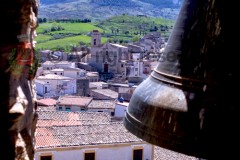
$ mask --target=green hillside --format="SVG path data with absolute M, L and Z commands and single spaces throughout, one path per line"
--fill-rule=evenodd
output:
M 79 45 L 80 41 L 82 43 L 90 44 L 90 37 L 85 35 L 94 30 L 96 29 L 103 33 L 103 31 L 101 28 L 97 27 L 90 23 L 65 23 L 49 22 L 47 23 L 40 23 L 38 28 L 37 29 L 37 36 L 34 41 L 37 41 L 36 50 L 43 49 L 57 49 L 62 48 L 60 49 L 68 50 L 71 44 L 72 45 Z M 105 39 L 103 39 L 103 41 L 108 41 Z
M 91 38 L 88 34 L 93 30 L 99 30 L 102 34 L 103 43 L 107 41 L 117 43 L 127 43 L 133 41 L 137 41 L 141 37 L 150 32 L 155 31 L 160 32 L 162 36 L 168 38 L 169 35 L 173 26 L 174 22 L 173 20 L 168 20 L 161 18 L 157 18 L 142 16 L 132 16 L 124 14 L 124 15 L 117 16 L 98 22 L 81 23 L 75 22 L 74 23 L 68 22 L 52 22 L 40 23 L 37 29 L 37 36 L 35 40 L 37 41 L 36 50 L 49 49 L 61 49 L 67 51 L 71 50 L 71 46 L 75 46 L 81 44 L 79 43 L 85 44 L 89 46 L 90 44 Z

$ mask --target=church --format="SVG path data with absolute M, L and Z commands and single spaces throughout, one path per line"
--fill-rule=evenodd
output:
M 91 49 L 90 53 L 87 58 L 87 62 L 93 67 L 100 73 L 104 73 L 121 74 L 125 74 L 126 66 L 125 68 L 126 62 L 126 61 L 130 59 L 130 55 L 128 52 L 128 48 L 125 46 L 117 44 L 109 43 L 109 42 L 102 44 L 101 41 L 101 33 L 97 30 L 93 30 L 92 33 L 91 45 Z

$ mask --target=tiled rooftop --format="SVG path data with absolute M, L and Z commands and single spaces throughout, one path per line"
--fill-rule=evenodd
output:
M 92 98 L 90 97 L 72 96 L 63 96 L 59 98 L 58 101 L 58 105 L 67 105 L 82 106 L 88 106 L 89 104 L 92 100 Z
M 110 89 L 94 89 L 91 91 L 98 93 L 109 97 L 114 98 L 114 99 L 118 97 L 118 93 Z
M 92 100 L 92 101 L 88 106 L 89 109 L 114 109 L 115 107 L 115 101 L 111 100 Z
M 103 112 L 99 113 L 87 112 L 62 112 L 58 111 L 56 112 L 39 112 L 39 116 L 38 120 L 35 134 L 36 144 L 36 149 L 43 148 L 63 147 L 80 146 L 87 145 L 110 144 L 124 143 L 139 142 L 144 142 L 138 138 L 134 135 L 127 131 L 123 125 L 122 121 L 120 122 L 110 122 L 108 114 Z
M 55 99 L 49 98 L 45 98 L 47 99 L 41 99 L 37 100 L 38 104 L 38 105 L 51 106 L 56 105 L 56 101 L 57 102 Z
M 166 149 L 162 148 L 163 147 L 154 146 L 154 160 L 198 160 L 198 158 L 190 156 L 176 152 Z
M 35 144 L 36 149 L 52 148 L 65 147 L 69 147 L 89 145 L 110 144 L 128 143 L 135 142 L 141 142 L 146 143 L 141 139 L 127 131 L 122 122 L 110 122 L 110 117 L 108 113 L 100 112 L 77 112 L 55 111 L 38 111 L 39 118 L 38 116 L 37 126 L 35 134 L 36 146 Z M 198 158 L 190 156 L 169 150 L 162 148 L 158 146 L 154 146 L 154 160 L 198 160 Z
M 95 124 L 105 124 L 110 122 L 110 118 L 111 119 L 109 114 L 104 112 L 76 112 L 58 111 L 39 111 L 38 114 L 38 121 L 37 125 L 38 127 L 53 126 L 55 125 L 60 126 L 65 126 L 66 124 L 71 125 L 80 125 L 82 124 L 86 125 Z
M 115 122 L 117 123 L 113 123 L 98 125 L 91 125 L 85 126 L 81 125 L 77 126 L 59 126 L 39 128 L 36 129 L 36 149 L 40 148 L 63 147 L 77 146 L 88 145 L 111 144 L 123 143 L 138 142 L 143 142 L 143 141 L 127 131 L 121 122 Z

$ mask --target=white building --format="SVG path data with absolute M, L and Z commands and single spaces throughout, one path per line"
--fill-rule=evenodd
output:
M 44 76 L 40 76 L 36 78 L 36 82 L 35 83 L 40 87 L 37 87 L 37 94 L 41 94 L 44 90 L 44 93 L 46 90 L 46 84 L 48 84 L 51 86 L 48 88 L 47 89 L 48 94 L 49 92 L 49 97 L 53 97 L 63 95 L 69 94 L 68 95 L 76 94 L 76 79 L 68 77 L 65 77 L 60 75 L 52 74 L 48 74 Z M 45 88 L 41 88 L 40 84 L 42 84 L 42 86 L 45 86 Z M 50 92 L 48 89 L 50 88 Z M 40 82 L 41 80 L 41 83 Z
M 117 117 L 125 117 L 125 113 L 129 104 L 129 102 L 124 102 L 126 101 L 122 102 L 117 101 L 116 103 L 115 101 L 115 111 L 114 116 Z
M 67 112 L 41 111 L 38 118 L 35 139 L 36 140 L 35 160 L 109 160 L 132 160 L 136 159 L 141 160 L 153 160 L 153 152 L 154 146 L 138 138 L 126 130 L 122 122 L 111 122 L 109 114 L 101 112 Z
M 51 85 L 48 83 L 44 81 L 35 79 L 34 81 L 35 83 L 37 94 L 38 95 L 44 98 L 49 97 L 51 97 L 50 93 L 51 89 Z

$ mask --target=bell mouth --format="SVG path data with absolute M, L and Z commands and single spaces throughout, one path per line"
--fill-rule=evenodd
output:
M 208 138 L 203 136 L 202 132 L 202 126 L 203 121 L 199 115 L 203 110 L 201 107 L 200 103 L 198 104 L 202 97 L 196 92 L 190 92 L 190 90 L 184 90 L 175 86 L 171 84 L 160 81 L 152 76 L 150 76 L 140 84 L 135 90 L 132 96 L 124 118 L 124 125 L 126 129 L 138 137 L 149 143 L 168 149 L 178 152 L 197 157 L 206 158 L 208 154 L 208 146 L 204 144 Z

